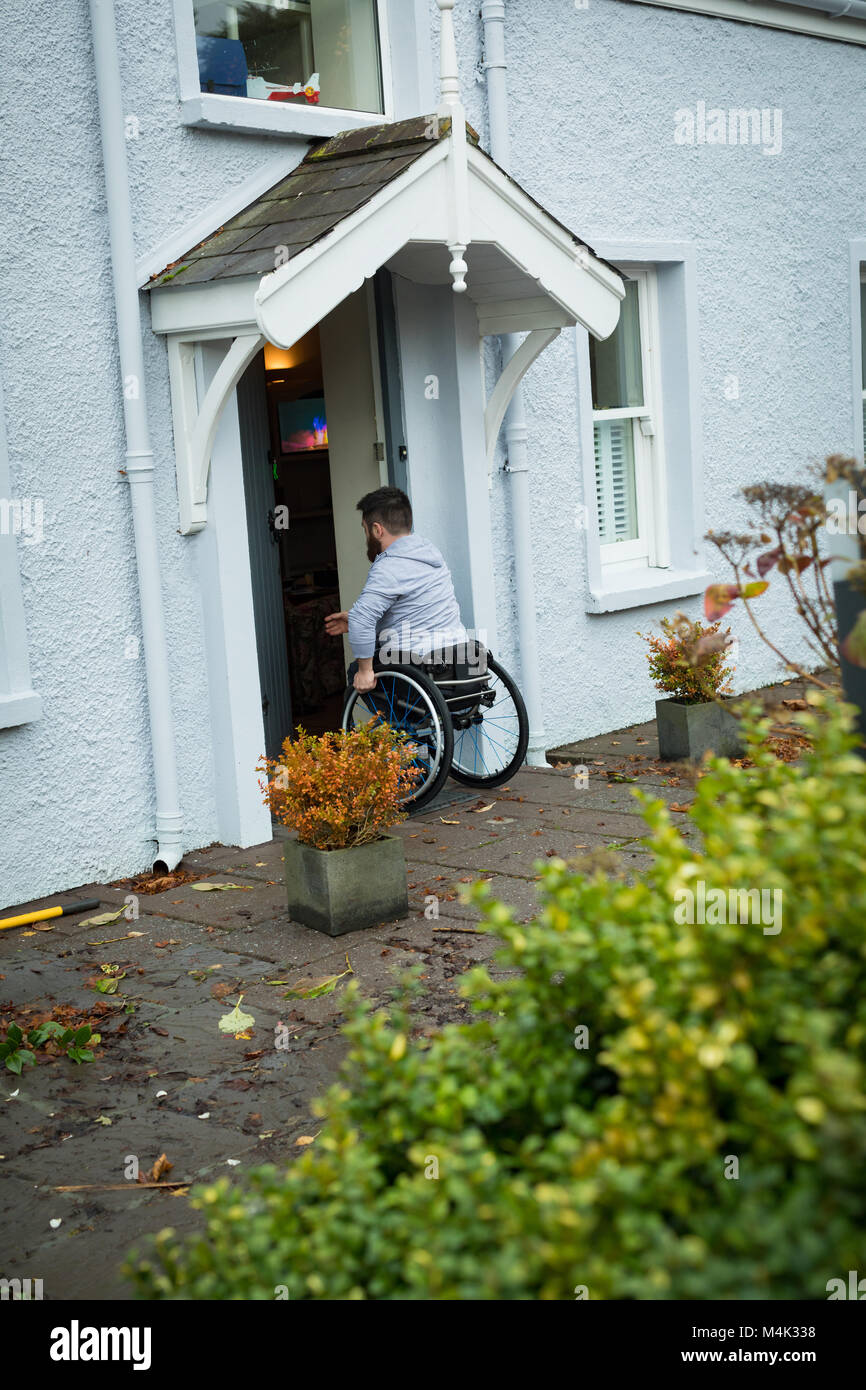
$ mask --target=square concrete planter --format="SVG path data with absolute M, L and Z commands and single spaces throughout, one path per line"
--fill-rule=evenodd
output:
M 672 699 L 656 700 L 656 717 L 660 757 L 668 760 L 683 759 L 699 761 L 706 751 L 728 757 L 738 756 L 742 751 L 739 721 L 723 706 L 715 702 L 688 704 Z
M 385 836 L 374 842 L 346 849 L 320 850 L 294 840 L 286 841 L 285 868 L 289 914 L 292 919 L 334 937 L 391 919 L 405 916 L 408 912 L 407 872 L 402 841 L 394 837 Z

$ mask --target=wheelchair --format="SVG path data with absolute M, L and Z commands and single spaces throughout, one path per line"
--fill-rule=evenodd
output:
M 347 690 L 341 728 L 348 730 L 374 722 L 384 722 L 405 733 L 417 751 L 413 762 L 419 771 L 412 791 L 402 804 L 407 811 L 418 811 L 438 794 L 449 775 L 461 784 L 484 791 L 503 784 L 524 764 L 528 741 L 528 718 L 522 697 L 512 677 L 479 642 L 471 641 L 422 660 L 402 653 L 397 662 L 373 659 L 377 682 L 372 692 L 358 692 L 351 687 Z

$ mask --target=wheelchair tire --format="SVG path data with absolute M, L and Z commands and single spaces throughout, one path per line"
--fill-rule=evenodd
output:
M 525 761 L 529 735 L 529 723 L 526 708 L 521 694 L 511 675 L 488 653 L 487 662 L 488 669 L 501 683 L 514 707 L 514 716 L 517 721 L 517 739 L 514 751 L 504 768 L 481 772 L 477 767 L 477 738 L 475 746 L 475 756 L 470 759 L 469 750 L 461 748 L 465 734 L 457 734 L 451 768 L 451 775 L 454 780 L 466 786 L 481 788 L 490 788 L 504 784 L 518 771 Z M 472 769 L 467 765 L 472 760 Z
M 348 729 L 364 721 L 362 712 L 367 709 L 372 717 L 384 718 L 394 728 L 402 729 L 428 749 L 430 755 L 427 774 L 419 784 L 418 791 L 402 803 L 405 810 L 413 812 L 428 804 L 440 791 L 450 773 L 454 744 L 454 731 L 448 708 L 438 687 L 424 671 L 413 665 L 391 665 L 381 668 L 376 667 L 377 685 L 370 694 L 379 697 L 376 704 L 385 705 L 386 712 L 375 710 L 365 702 L 365 695 L 352 689 L 348 693 L 343 715 L 342 728 Z

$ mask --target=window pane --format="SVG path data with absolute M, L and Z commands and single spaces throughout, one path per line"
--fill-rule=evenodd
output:
M 625 281 L 626 296 L 621 305 L 620 319 L 614 332 L 603 342 L 589 336 L 593 407 L 597 410 L 644 406 L 638 291 L 637 282 Z
M 631 419 L 595 422 L 594 431 L 597 502 L 601 545 L 638 538 L 635 474 L 634 424 Z
M 866 282 L 861 280 L 860 291 L 860 312 L 861 334 L 861 381 L 863 389 L 866 391 Z
M 235 5 L 216 0 L 202 0 L 194 5 L 200 83 L 202 91 L 303 105 L 322 105 L 343 109 L 382 112 L 382 102 L 376 0 L 247 0 Z

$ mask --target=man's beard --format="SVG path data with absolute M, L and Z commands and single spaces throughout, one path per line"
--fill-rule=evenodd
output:
M 381 542 L 374 537 L 371 536 L 367 538 L 366 554 L 370 562 L 373 562 L 381 552 L 382 549 Z

